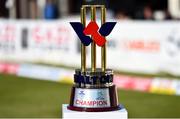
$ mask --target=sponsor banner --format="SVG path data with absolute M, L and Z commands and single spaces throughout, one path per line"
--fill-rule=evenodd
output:
M 84 107 L 97 108 L 106 107 L 110 107 L 110 103 L 109 90 L 108 88 L 98 89 L 88 89 L 80 88 L 76 88 L 75 91 L 75 93 L 74 106 L 79 107 Z
M 167 94 L 172 95 L 177 94 L 176 91 L 176 87 L 177 83 L 176 80 L 172 80 L 159 78 L 154 78 L 156 79 L 153 79 L 150 89 L 150 92 L 154 93 Z
M 145 91 L 145 92 L 149 91 L 151 84 L 151 83 L 153 79 L 151 78 L 147 78 L 137 77 L 131 76 L 119 75 L 115 75 L 113 81 L 115 85 L 119 88 L 123 89 L 136 90 L 141 91 Z
M 178 79 L 160 78 L 156 77 L 152 78 L 139 77 L 133 76 L 119 75 L 115 74 L 114 77 L 113 82 L 117 87 L 118 88 L 128 90 L 133 90 L 146 92 L 162 94 L 176 95 L 180 95 L 180 80 Z M 34 79 L 46 80 L 59 82 L 62 83 L 66 83 L 71 84 L 75 83 L 73 81 L 74 70 L 67 69 L 42 65 L 30 64 L 14 64 L 4 63 L 0 63 L 0 73 L 15 74 L 13 75 L 21 76 Z M 89 92 L 85 90 L 84 91 L 89 95 L 95 95 L 97 94 L 96 90 L 92 90 Z M 86 102 L 81 102 L 75 102 L 80 105 L 79 103 L 86 104 Z M 104 89 L 104 94 L 108 94 Z M 78 100 L 81 97 L 77 97 Z M 91 102 L 87 102 L 88 104 L 90 103 L 91 105 Z M 78 93 L 78 92 L 80 89 L 76 92 Z M 86 99 L 89 100 L 91 99 Z M 102 103 L 101 101 L 100 104 Z
M 9 74 L 13 74 L 19 76 L 31 78 L 35 79 L 48 80 L 57 81 L 63 83 L 67 83 L 72 84 L 73 82 L 73 77 L 74 71 L 72 70 L 62 68 L 46 66 L 42 65 L 30 64 L 20 64 L 4 63 L 0 63 L 0 73 Z
M 19 41 L 18 39 L 20 34 L 19 30 L 20 31 L 19 27 L 16 23 L 16 21 L 11 22 L 3 20 L 0 20 L 0 59 L 2 59 L 2 58 L 7 56 L 8 54 L 15 55 L 16 55 L 17 52 L 15 51 L 17 51 L 16 48 L 18 45 Z
M 74 74 L 74 70 L 66 69 L 58 68 L 61 69 L 59 79 L 58 77 L 58 81 L 61 83 L 72 84 L 74 83 L 74 78 L 73 80 Z
M 176 86 L 175 85 L 176 95 L 180 95 L 180 80 L 176 80 L 174 81 Z
M 67 21 L 61 20 L 60 21 L 50 22 L 43 22 L 39 21 L 38 23 L 31 23 L 31 25 L 27 27 L 27 31 L 28 33 L 26 38 L 27 38 L 26 44 L 22 52 L 26 53 L 28 53 L 23 55 L 27 55 L 31 58 L 30 60 L 43 62 L 50 63 L 61 64 L 68 65 L 77 64 L 76 60 L 77 58 L 77 56 L 73 56 L 78 54 L 76 52 L 77 42 L 74 32 Z M 72 58 L 74 58 L 74 62 L 71 61 Z
M 156 73 L 161 72 L 167 72 L 174 75 L 180 75 L 180 48 L 178 44 L 180 43 L 179 39 L 180 37 L 180 23 L 178 22 L 148 22 L 137 21 L 133 22 L 122 22 L 117 24 L 112 32 L 108 38 L 107 37 L 109 43 L 108 44 L 109 48 L 108 49 L 108 64 L 114 69 L 118 70 L 122 70 L 130 72 Z
M 14 74 L 18 74 L 17 73 L 19 69 L 19 65 L 17 64 L 1 63 L 0 64 L 0 73 Z
M 107 42 L 108 52 L 107 62 L 108 66 L 116 70 L 131 72 L 146 73 L 156 73 L 163 72 L 168 73 L 174 75 L 180 75 L 180 46 L 179 48 L 180 40 L 179 42 L 180 34 L 180 22 L 171 21 L 167 22 L 160 22 L 138 21 L 127 21 L 117 23 L 111 34 L 107 38 Z M 55 64 L 59 64 L 69 66 L 80 66 L 80 42 L 77 36 L 71 27 L 69 23 L 71 21 L 79 21 L 79 19 L 74 18 L 61 19 L 56 21 L 24 20 L 17 21 L 13 20 L 0 20 L 0 60 L 7 61 L 12 61 L 25 62 L 23 61 Z M 90 46 L 87 49 L 87 66 L 90 66 Z M 97 47 L 97 59 L 100 59 L 101 56 L 99 47 Z M 98 68 L 101 63 L 100 60 L 97 60 Z
M 30 21 L 23 20 L 17 21 L 9 20 L 11 21 L 4 20 L 0 20 L 0 30 L 1 28 L 0 35 L 0 60 L 3 61 L 15 61 L 22 62 L 26 61 L 30 62 L 34 62 L 49 63 L 54 64 L 73 65 L 77 65 L 79 62 L 77 58 L 77 52 L 78 52 L 77 48 L 78 42 L 77 37 L 76 37 L 74 32 L 70 26 L 68 21 L 71 21 L 67 19 L 66 20 L 60 20 L 51 22 L 51 21 L 47 22 L 38 20 L 36 21 L 28 20 Z M 74 63 L 73 61 L 67 59 L 72 59 L 70 58 L 74 57 Z
M 32 78 L 46 80 L 59 81 L 59 77 L 61 80 L 66 79 L 70 77 L 70 73 L 71 74 L 71 78 L 72 80 L 73 76 L 71 71 L 59 68 L 44 66 L 40 65 L 26 64 L 22 64 L 19 69 L 19 73 L 18 71 L 17 75 L 20 76 Z

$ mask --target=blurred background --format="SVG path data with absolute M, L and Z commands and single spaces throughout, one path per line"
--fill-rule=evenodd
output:
M 62 117 L 61 105 L 69 103 L 71 88 L 73 81 L 74 69 L 80 67 L 80 42 L 76 34 L 69 23 L 73 21 L 80 22 L 80 6 L 85 3 L 81 0 L 1 0 L 0 5 L 0 117 Z M 180 107 L 180 24 L 180 0 L 86 0 L 87 4 L 98 3 L 102 3 L 106 5 L 107 9 L 107 21 L 116 21 L 117 23 L 111 34 L 107 38 L 107 66 L 115 71 L 114 78 L 114 82 L 118 88 L 119 102 L 125 106 L 128 111 L 129 117 L 180 117 L 179 109 Z M 97 64 L 100 68 L 100 49 L 97 47 Z M 90 49 L 88 46 L 87 53 L 87 64 L 90 68 Z M 100 18 L 100 10 L 97 10 L 97 21 L 99 24 Z M 87 23 L 90 13 L 87 9 Z
M 81 4 L 83 3 L 82 0 L 30 0 L 2 0 L 0 4 L 1 6 L 0 10 L 1 10 L 0 16 L 1 18 L 22 19 L 58 19 L 72 15 L 79 14 Z M 122 19 L 149 20 L 178 20 L 180 16 L 179 13 L 179 1 L 177 0 L 172 1 L 168 0 L 126 0 L 114 1 L 106 0 L 105 3 L 108 9 L 108 10 L 112 13 L 108 14 L 114 18 Z M 87 1 L 91 3 L 91 0 Z M 101 0 L 96 0 L 99 1 Z

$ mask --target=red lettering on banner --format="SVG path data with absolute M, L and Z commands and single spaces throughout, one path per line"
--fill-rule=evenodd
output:
M 36 26 L 38 27 L 34 27 L 32 30 L 32 36 L 31 34 L 32 40 L 33 38 L 35 42 L 38 43 L 42 43 L 47 42 L 49 45 L 49 43 L 51 44 L 55 44 L 57 45 L 62 44 L 68 41 L 69 40 L 68 36 L 69 38 L 69 32 L 67 28 L 62 28 L 55 26 L 57 27 L 53 27 L 47 28 L 48 27 Z
M 37 27 L 33 29 L 32 32 L 32 36 L 36 43 L 40 43 L 44 38 L 41 34 L 40 36 L 40 29 L 41 28 Z
M 126 49 L 134 51 L 132 50 L 136 51 L 135 50 L 141 51 L 152 52 L 156 52 L 160 51 L 160 43 L 158 41 L 152 40 L 151 41 L 147 40 L 125 40 L 124 45 Z
M 14 26 L 10 25 L 6 25 L 1 28 L 0 36 L 0 40 L 9 41 L 10 41 L 14 40 L 15 36 L 15 30 Z

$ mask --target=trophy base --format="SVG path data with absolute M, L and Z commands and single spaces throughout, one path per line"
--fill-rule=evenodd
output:
M 113 86 L 104 87 L 84 88 L 74 87 L 76 86 L 72 87 L 71 98 L 69 106 L 67 108 L 70 110 L 77 111 L 94 112 L 99 112 L 112 111 L 119 110 L 120 108 L 117 97 L 116 89 L 115 85 L 111 85 Z
M 83 108 L 79 107 L 68 106 L 67 108 L 70 110 L 76 111 L 87 112 L 101 112 L 114 111 L 121 109 L 120 108 L 119 106 L 115 107 L 103 108 L 85 108 L 81 107 Z

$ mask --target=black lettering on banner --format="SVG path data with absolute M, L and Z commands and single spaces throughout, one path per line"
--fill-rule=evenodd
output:
M 22 49 L 27 49 L 28 47 L 28 29 L 27 28 L 23 28 L 21 34 L 21 43 Z

